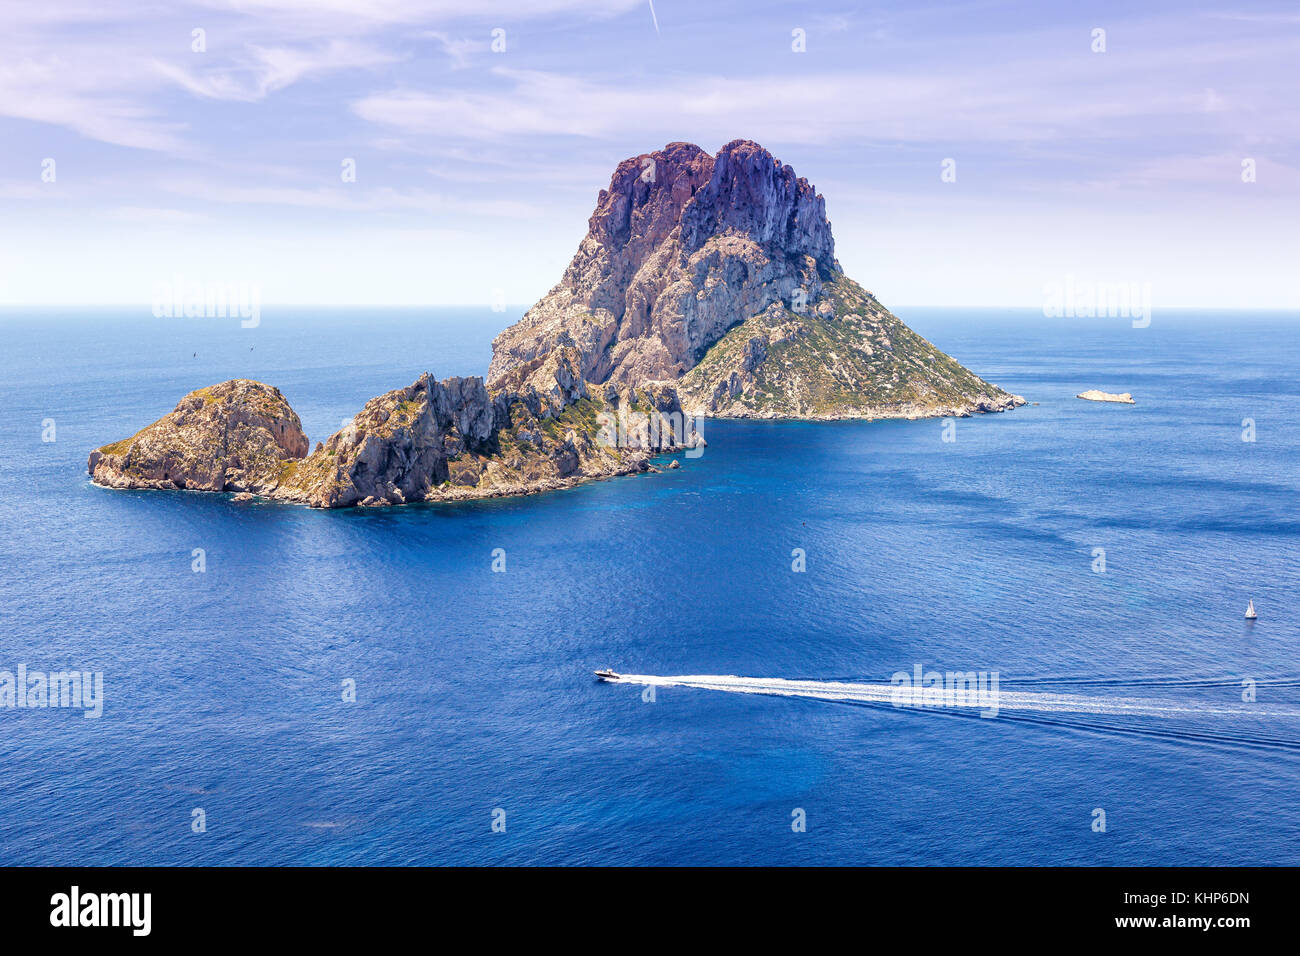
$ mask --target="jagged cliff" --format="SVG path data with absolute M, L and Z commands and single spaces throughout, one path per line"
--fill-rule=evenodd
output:
M 449 378 L 439 382 L 427 373 L 410 386 L 370 400 L 352 422 L 316 448 L 309 457 L 290 466 L 271 497 L 327 508 L 516 495 L 568 487 L 589 480 L 648 470 L 651 454 L 678 448 L 680 431 L 662 428 L 619 442 L 616 431 L 620 416 L 626 419 L 637 396 L 629 393 L 592 396 L 576 373 L 573 354 L 558 350 L 510 387 L 489 392 L 481 378 Z
M 812 186 L 756 143 L 739 139 L 723 147 L 715 158 L 692 144 L 680 143 L 618 164 L 607 190 L 601 190 L 588 230 L 559 285 L 494 341 L 488 386 L 508 380 L 515 370 L 562 346 L 578 350 L 582 376 L 589 382 L 627 384 L 679 380 L 686 410 L 722 417 L 876 418 L 966 414 L 1012 408 L 1024 401 L 984 381 L 913 332 L 841 271 L 824 202 Z
M 682 421 L 675 391 L 655 388 L 604 388 L 592 395 L 576 373 L 576 353 L 559 349 L 513 386 L 489 392 L 480 377 L 437 379 L 426 373 L 410 386 L 373 398 L 348 424 L 307 454 L 308 444 L 297 415 L 276 389 L 250 380 L 236 380 L 191 392 L 167 415 L 129 438 L 91 452 L 87 466 L 93 482 L 110 487 L 241 492 L 323 508 L 385 505 L 523 494 L 569 487 L 589 480 L 649 470 L 652 455 L 704 442 Z

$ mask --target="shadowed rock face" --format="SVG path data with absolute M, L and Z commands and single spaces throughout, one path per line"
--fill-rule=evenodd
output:
M 346 427 L 335 433 L 306 460 L 292 468 L 275 496 L 323 507 L 345 507 L 367 501 L 399 503 L 426 498 L 432 488 L 448 479 L 448 461 L 469 449 L 480 450 L 494 433 L 495 416 L 492 401 L 480 378 L 450 378 L 438 383 L 426 372 L 412 385 L 371 399 Z
M 480 377 L 434 380 L 427 372 L 411 386 L 371 399 L 349 425 L 339 431 L 288 472 L 272 496 L 324 508 L 505 496 L 564 488 L 588 480 L 648 470 L 651 454 L 677 447 L 678 434 L 669 429 L 657 429 L 651 441 L 605 441 L 606 427 L 631 400 L 613 393 L 607 398 L 591 398 L 575 370 L 573 350 L 556 350 L 522 372 L 512 388 L 489 393 Z M 674 392 L 665 413 L 681 412 Z
M 589 382 L 629 385 L 678 380 L 689 411 L 717 416 L 782 418 L 913 417 L 1005 410 L 1024 401 L 977 377 L 914 333 L 840 270 L 823 199 L 807 181 L 752 141 L 739 140 L 725 145 L 714 158 L 695 145 L 680 143 L 620 163 L 598 201 L 587 231 L 560 284 L 494 341 L 488 386 L 505 384 L 558 348 L 574 348 L 582 377 Z
M 208 491 L 245 491 L 262 494 L 276 487 L 286 463 L 305 457 L 309 445 L 297 415 L 278 390 L 252 380 L 234 380 L 194 391 L 184 397 L 170 413 L 131 437 L 93 451 L 89 457 L 88 470 L 95 483 L 118 488 L 190 489 Z

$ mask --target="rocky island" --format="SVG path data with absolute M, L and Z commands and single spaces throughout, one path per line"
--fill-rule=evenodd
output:
M 692 143 L 671 143 L 662 150 L 623 161 L 600 194 L 586 234 L 559 284 L 494 342 L 488 385 L 503 381 L 513 369 L 563 345 L 579 349 L 582 377 L 592 383 L 674 382 L 688 413 L 729 418 L 912 418 L 1007 410 L 1025 402 L 978 377 L 909 329 L 840 269 L 823 198 L 810 184 L 756 143 L 737 139 L 712 156 Z
M 93 482 L 107 487 L 238 492 L 325 508 L 506 496 L 570 487 L 583 481 L 649 470 L 652 455 L 680 448 L 704 443 L 702 435 L 680 425 L 682 417 L 675 393 L 651 388 L 611 387 L 594 394 L 572 373 L 563 350 L 523 378 L 523 388 L 488 391 L 480 377 L 435 380 L 426 372 L 414 384 L 371 399 L 349 424 L 310 452 L 296 415 L 277 389 L 250 380 L 234 380 L 189 393 L 169 414 L 129 438 L 93 451 L 87 465 Z
M 757 144 L 739 139 L 712 156 L 692 144 L 678 143 L 619 164 L 560 283 L 494 342 L 488 377 L 434 379 L 430 374 L 369 401 L 350 423 L 311 450 L 297 416 L 277 388 L 237 379 L 191 392 L 167 415 L 132 436 L 94 450 L 87 463 L 92 482 L 109 487 L 234 492 L 328 508 L 515 495 L 564 488 L 585 481 L 650 470 L 653 455 L 703 445 L 694 417 L 839 419 L 959 416 L 1010 409 L 1025 402 L 973 374 L 908 328 L 840 269 L 822 195 Z

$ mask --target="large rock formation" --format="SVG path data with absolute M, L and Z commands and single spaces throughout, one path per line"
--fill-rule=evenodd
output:
M 188 393 L 169 414 L 130 437 L 91 452 L 87 467 L 94 482 L 114 488 L 180 489 L 266 493 L 278 486 L 287 465 L 307 454 L 308 442 L 297 415 L 278 390 L 255 381 L 238 379 Z
M 713 156 L 685 142 L 621 163 L 600 197 L 587 234 L 560 283 L 519 322 L 496 337 L 487 383 L 478 378 L 421 379 L 369 401 L 352 422 L 308 453 L 298 418 L 277 389 L 242 379 L 191 392 L 171 413 L 133 436 L 90 453 L 88 467 L 94 482 L 118 488 L 173 488 L 244 492 L 326 508 L 519 494 L 567 487 L 586 480 L 647 470 L 652 454 L 704 444 L 691 416 L 836 418 L 959 415 L 1010 408 L 1024 401 L 980 379 L 916 334 L 840 270 L 821 195 L 752 141 L 734 141 Z
M 210 491 L 234 491 L 327 508 L 515 495 L 569 487 L 588 480 L 649 470 L 652 455 L 703 442 L 683 419 L 675 391 L 661 388 L 602 388 L 599 395 L 589 395 L 584 381 L 576 377 L 576 353 L 561 351 L 542 359 L 511 388 L 489 392 L 480 377 L 435 380 L 426 372 L 413 385 L 373 398 L 350 422 L 307 456 L 308 443 L 296 415 L 277 390 L 253 381 L 237 380 L 192 392 L 168 415 L 129 438 L 92 452 L 87 467 L 95 483 L 117 488 L 181 488 Z
M 543 370 L 536 370 L 524 388 L 489 393 L 481 378 L 451 378 L 438 382 L 426 373 L 411 386 L 371 399 L 349 425 L 333 435 L 287 474 L 275 497 L 327 508 L 522 494 L 568 487 L 586 480 L 646 470 L 651 453 L 677 447 L 670 430 L 655 447 L 618 445 L 617 441 L 605 441 L 601 426 L 618 421 L 618 402 L 592 401 L 580 379 L 567 391 Z
M 1024 402 L 974 375 L 915 334 L 840 270 L 823 200 L 808 183 L 754 142 L 739 140 L 725 145 L 714 158 L 695 145 L 680 143 L 621 163 L 598 199 L 587 233 L 560 282 L 516 324 L 496 338 L 487 383 L 493 388 L 560 347 L 576 348 L 582 377 L 589 382 L 628 385 L 679 379 L 688 410 L 723 417 L 911 417 L 1002 410 Z

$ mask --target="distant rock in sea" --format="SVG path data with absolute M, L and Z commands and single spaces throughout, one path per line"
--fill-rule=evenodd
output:
M 1130 404 L 1136 404 L 1131 394 L 1126 392 L 1117 394 L 1109 393 L 1094 389 L 1090 389 L 1078 394 L 1077 398 L 1091 401 Z
M 488 385 L 504 382 L 515 370 L 564 345 L 578 349 L 581 375 L 589 382 L 638 385 L 650 381 L 675 382 L 687 411 L 716 417 L 799 418 L 871 418 L 963 415 L 1014 408 L 1025 401 L 987 383 L 909 329 L 840 269 L 823 199 L 810 184 L 756 143 L 737 139 L 712 156 L 693 144 L 679 143 L 619 163 L 608 188 L 601 191 L 586 234 L 559 284 L 494 342 Z

